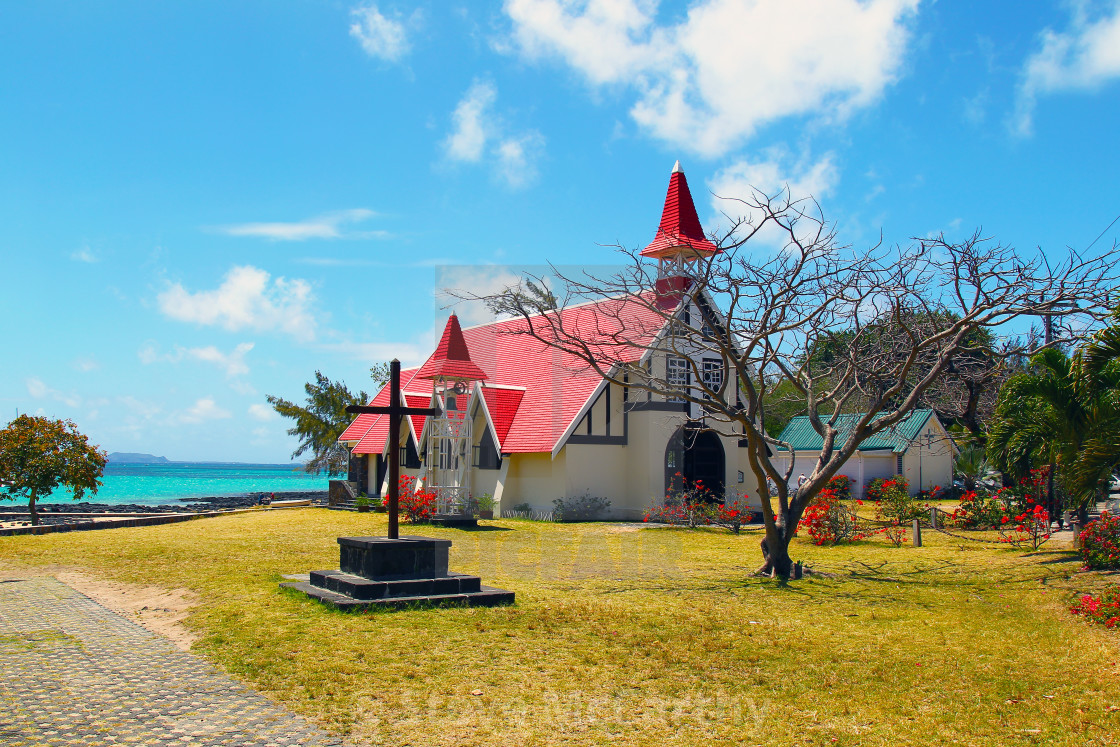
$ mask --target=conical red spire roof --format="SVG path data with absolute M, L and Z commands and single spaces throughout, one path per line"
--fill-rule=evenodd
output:
M 486 380 L 487 376 L 478 366 L 471 361 L 469 353 L 457 316 L 453 313 L 449 318 L 437 349 L 416 374 L 416 378 L 425 379 L 434 379 L 438 377 L 457 378 L 473 380 Z
M 721 251 L 705 237 L 684 173 L 678 160 L 672 171 L 660 225 L 654 239 L 640 254 L 644 256 L 657 257 L 671 256 L 680 252 L 680 247 L 686 247 L 699 254 L 711 254 Z

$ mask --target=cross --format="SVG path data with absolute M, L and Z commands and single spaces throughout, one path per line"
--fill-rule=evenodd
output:
M 388 539 L 399 539 L 398 521 L 399 499 L 399 470 L 400 464 L 399 437 L 402 415 L 417 415 L 434 416 L 440 412 L 438 408 L 410 408 L 397 403 L 401 402 L 400 389 L 400 361 L 394 358 L 390 364 L 390 404 L 386 406 L 365 406 L 351 405 L 346 408 L 346 412 L 353 414 L 389 414 L 390 447 L 389 453 L 388 498 Z

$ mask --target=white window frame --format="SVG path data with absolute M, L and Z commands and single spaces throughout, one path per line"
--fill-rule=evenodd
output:
M 716 358 L 703 358 L 701 362 L 701 373 L 703 378 L 703 382 L 706 387 L 717 393 L 722 386 L 724 379 L 724 367 L 722 359 Z M 706 399 L 711 399 L 710 395 L 705 394 Z
M 690 384 L 689 360 L 680 356 L 667 356 L 666 361 L 666 382 L 671 387 L 678 387 L 686 390 Z M 687 401 L 682 397 L 677 397 L 669 396 L 666 401 L 681 403 Z

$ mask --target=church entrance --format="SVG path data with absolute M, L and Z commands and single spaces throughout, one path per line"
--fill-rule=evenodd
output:
M 682 480 L 690 486 L 700 481 L 713 497 L 722 500 L 724 493 L 725 457 L 723 446 L 718 435 L 711 431 L 685 425 L 678 429 L 667 445 L 665 455 L 665 484 L 667 490 L 679 490 L 682 486 Z

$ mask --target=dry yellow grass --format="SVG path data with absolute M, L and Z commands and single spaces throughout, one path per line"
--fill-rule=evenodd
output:
M 516 607 L 344 614 L 277 588 L 283 574 L 338 566 L 336 535 L 383 534 L 385 517 L 308 509 L 240 515 L 159 527 L 0 539 L 0 562 L 14 569 L 62 565 L 122 582 L 190 589 L 202 601 L 185 623 L 202 637 L 195 647 L 234 675 L 355 742 L 425 745 L 520 744 L 750 744 L 891 745 L 906 744 L 1075 745 L 1120 743 L 1120 640 L 1114 632 L 1086 625 L 1066 612 L 1073 595 L 1108 582 L 1099 574 L 1080 574 L 1073 554 L 1048 546 L 1035 555 L 927 534 L 925 548 L 893 548 L 878 540 L 843 548 L 818 548 L 799 540 L 793 554 L 838 577 L 806 579 L 786 587 L 747 576 L 759 562 L 758 535 L 686 530 L 624 530 L 612 525 L 560 525 L 495 520 L 492 531 L 467 532 L 424 527 L 415 533 L 451 538 L 453 570 L 480 573 L 486 583 L 517 591 Z

